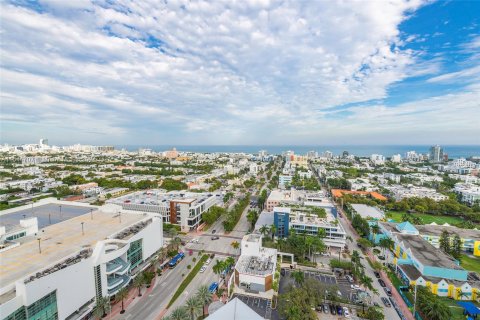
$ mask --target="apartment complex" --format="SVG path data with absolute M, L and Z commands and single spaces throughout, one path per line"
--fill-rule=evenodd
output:
M 461 196 L 461 201 L 469 205 L 473 205 L 478 202 L 480 202 L 480 186 L 474 184 L 468 183 L 457 183 L 454 187 L 454 191 Z
M 92 214 L 84 214 L 45 228 L 35 237 L 25 237 L 19 245 L 0 253 L 0 275 L 2 279 L 0 293 L 0 319 L 82 319 L 91 314 L 96 298 L 112 296 L 131 281 L 142 268 L 145 262 L 163 246 L 163 226 L 161 218 L 153 214 L 126 211 L 117 206 L 109 204 Z
M 198 193 L 182 191 L 177 191 L 165 192 L 161 190 L 149 190 L 129 194 L 118 198 L 112 199 L 106 202 L 120 205 L 124 210 L 129 210 L 156 213 L 162 216 L 164 222 L 174 224 L 180 225 L 182 231 L 187 232 L 195 229 L 199 226 L 202 219 L 202 214 L 207 211 L 213 206 L 222 203 L 222 198 L 221 194 L 207 193 Z
M 460 267 L 457 261 L 434 246 L 421 235 L 419 230 L 408 222 L 404 222 L 399 224 L 384 222 L 378 224 L 383 235 L 390 238 L 394 241 L 394 257 L 392 262 L 396 265 L 396 269 L 403 282 L 407 285 L 418 285 L 425 286 L 430 289 L 432 293 L 442 296 L 464 300 L 473 300 L 477 298 L 480 292 L 480 280 L 479 276 Z
M 275 207 L 273 211 L 274 224 L 276 228 L 276 232 L 275 235 L 280 238 L 288 237 L 290 232 L 292 230 L 299 234 L 305 234 L 313 236 L 317 236 L 320 230 L 324 230 L 325 234 L 323 240 L 326 246 L 329 247 L 343 248 L 346 244 L 346 232 L 333 214 L 331 208 L 324 208 L 327 214 L 325 218 L 318 217 L 316 214 L 307 207 Z

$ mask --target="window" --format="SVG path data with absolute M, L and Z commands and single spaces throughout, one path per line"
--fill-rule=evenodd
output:
M 57 320 L 58 318 L 57 306 L 56 291 L 53 291 L 37 301 L 27 307 L 27 320 Z
M 130 245 L 130 247 L 127 252 L 127 258 L 128 260 L 131 264 L 130 270 L 137 266 L 138 265 L 143 261 L 142 240 L 143 239 L 138 239 L 140 240 L 133 241 Z
M 26 320 L 26 310 L 24 306 L 22 306 L 5 318 L 4 320 Z

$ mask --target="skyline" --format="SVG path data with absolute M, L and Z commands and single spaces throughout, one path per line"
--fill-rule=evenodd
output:
M 78 143 L 120 145 L 320 145 L 411 145 L 412 140 L 417 145 L 480 145 L 480 39 L 479 2 L 401 1 L 387 2 L 282 2 L 268 1 L 189 3 L 180 1 L 131 3 L 122 1 L 111 4 L 105 2 L 8 1 L 0 3 L 1 31 L 1 143 L 19 144 L 37 141 L 40 136 L 48 137 L 52 144 L 63 145 Z

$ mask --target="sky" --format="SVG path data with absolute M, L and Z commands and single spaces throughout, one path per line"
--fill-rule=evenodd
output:
M 273 145 L 461 144 L 480 144 L 480 1 L 424 1 L 420 0 L 360 1 L 217 0 L 206 2 L 172 0 L 26 1 L 0 1 L 0 89 L 0 143 L 20 144 L 37 142 L 40 137 L 49 138 L 50 144 L 181 145 Z

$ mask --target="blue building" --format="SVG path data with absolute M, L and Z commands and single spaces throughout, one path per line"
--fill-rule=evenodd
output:
M 274 210 L 274 224 L 276 228 L 276 236 L 280 238 L 283 238 L 288 237 L 289 233 L 289 218 L 291 210 L 290 208 L 284 207 L 275 207 Z

